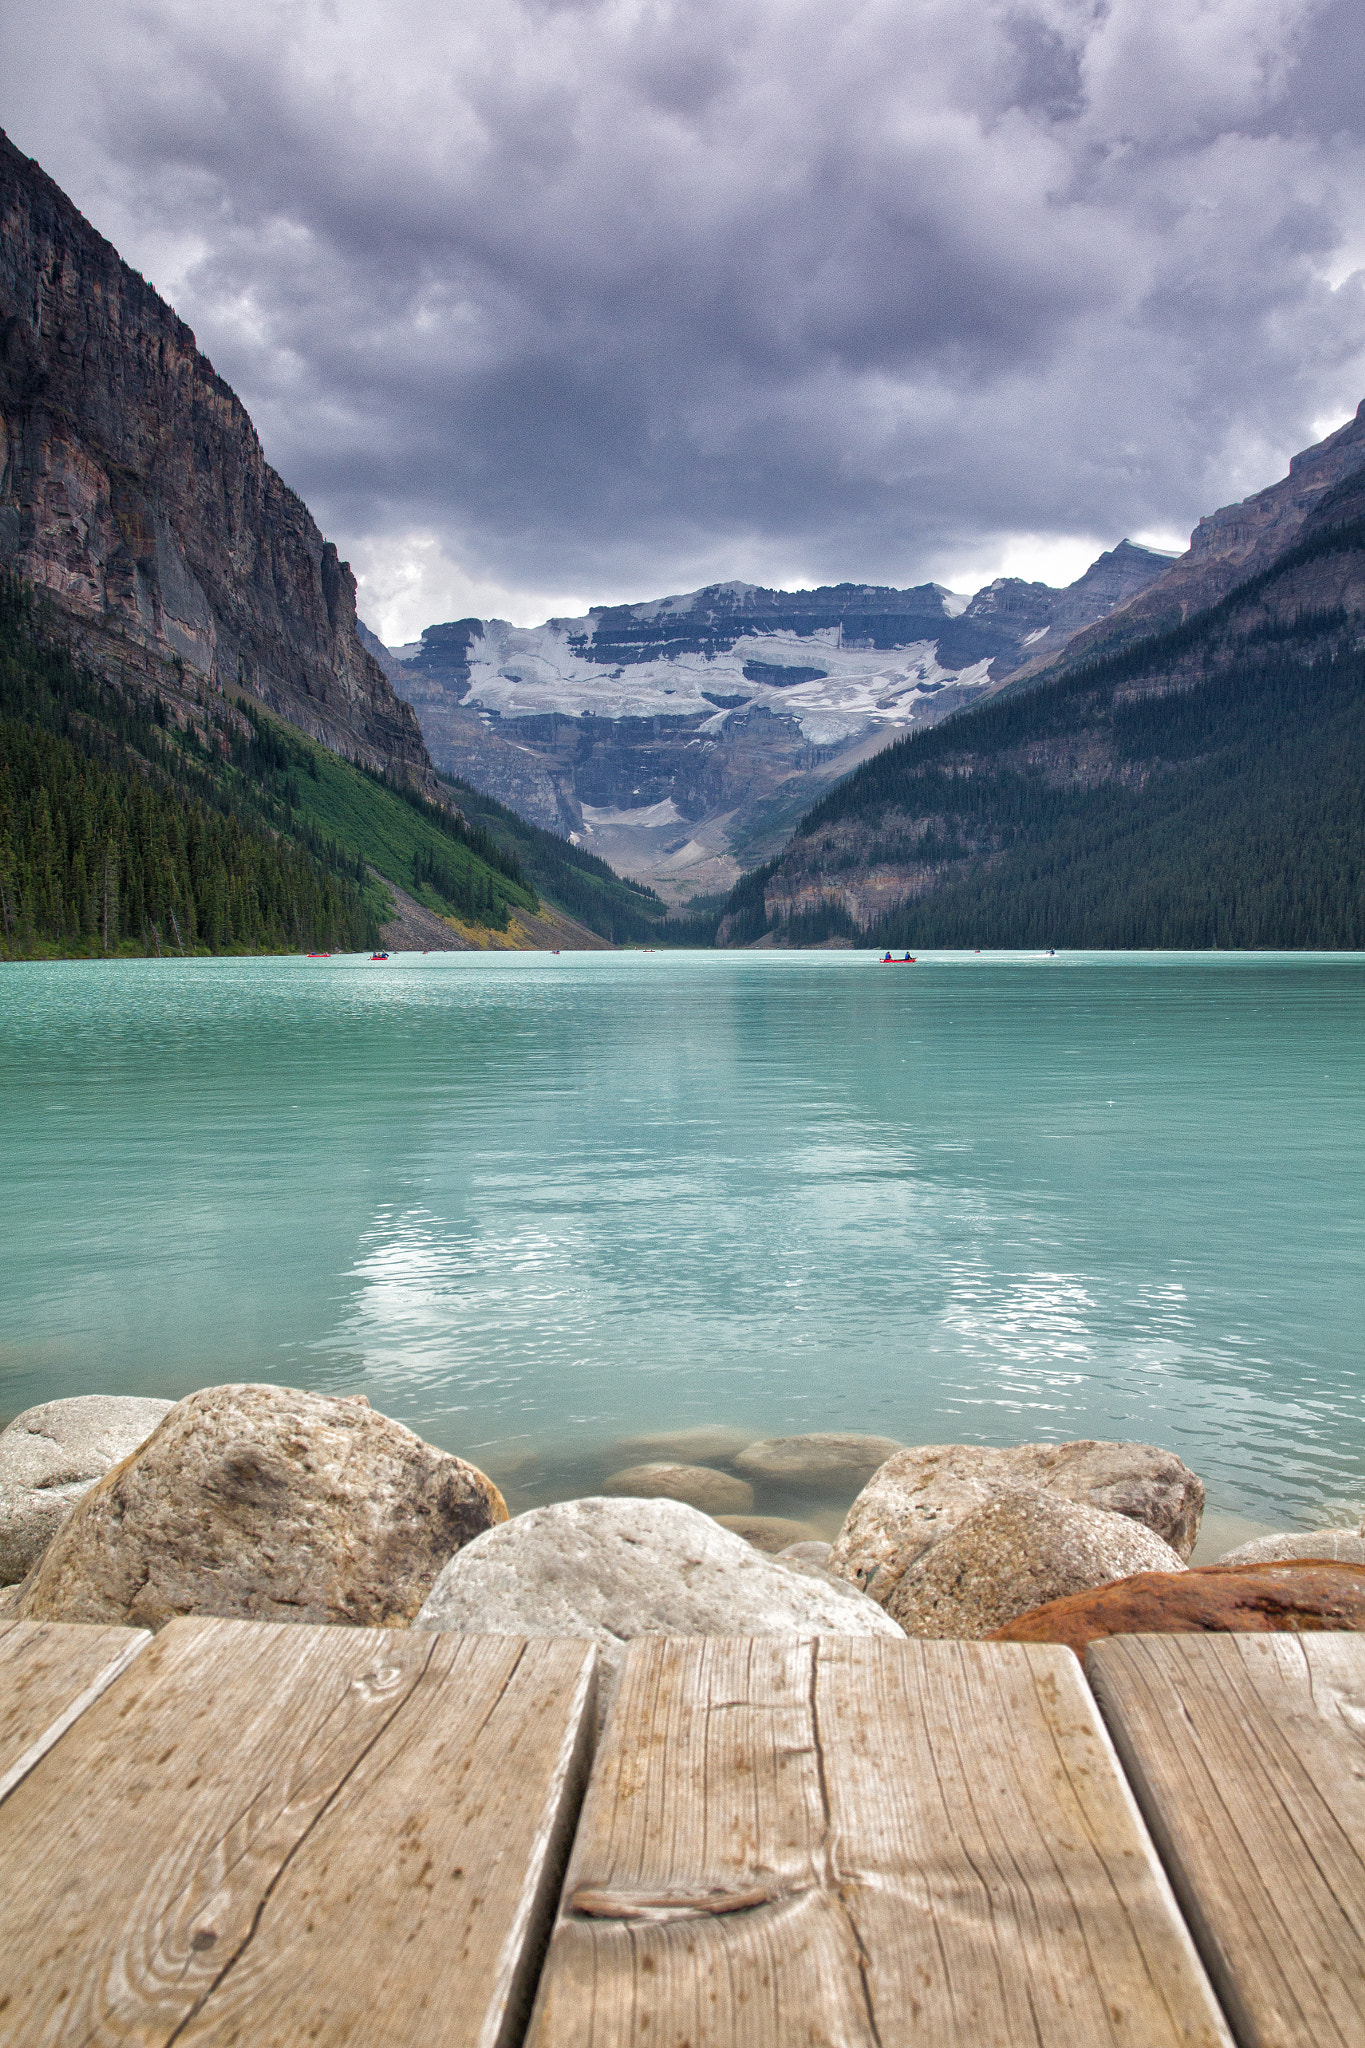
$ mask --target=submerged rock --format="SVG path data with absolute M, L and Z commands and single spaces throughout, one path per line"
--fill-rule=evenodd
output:
M 1302 1559 L 1327 1559 L 1365 1566 L 1365 1536 L 1353 1530 L 1337 1529 L 1303 1533 L 1278 1533 L 1256 1538 L 1225 1553 L 1214 1562 L 1222 1566 L 1237 1566 Z
M 886 1612 L 912 1637 L 980 1638 L 1041 1604 L 1138 1572 L 1180 1572 L 1185 1568 L 1176 1553 L 1153 1532 L 1128 1517 L 1077 1503 L 1040 1488 L 1027 1488 L 1003 1495 L 976 1508 L 900 1577 L 885 1604 Z
M 815 1532 L 809 1524 L 788 1518 L 750 1514 L 721 1514 L 715 1518 L 724 1526 L 767 1555 L 779 1553 L 792 1546 L 808 1543 L 815 1539 Z M 817 1546 L 827 1552 L 828 1544 Z
M 1149 1571 L 1073 1597 L 1059 1599 L 1023 1615 L 995 1631 L 991 1640 L 1060 1643 L 1081 1654 L 1092 1639 L 1125 1633 L 1365 1631 L 1365 1564 L 1276 1561 L 1261 1564 L 1201 1566 L 1175 1575 Z
M 863 1485 L 886 1460 L 902 1448 L 897 1440 L 872 1435 L 832 1432 L 815 1433 L 753 1442 L 733 1459 L 737 1470 L 765 1485 L 797 1491 L 844 1494 Z
M 992 1499 L 1024 1486 L 1044 1490 L 1060 1498 L 1124 1516 L 1151 1530 L 1186 1561 L 1197 1539 L 1204 1500 L 1204 1483 L 1172 1453 L 1149 1445 L 1082 1440 L 1059 1445 L 1027 1444 L 1001 1449 L 956 1445 L 934 1445 L 901 1450 L 884 1463 L 854 1503 L 835 1543 L 831 1567 L 886 1604 L 903 1574 L 969 1516 Z
M 615 1467 L 664 1461 L 714 1466 L 730 1464 L 737 1454 L 754 1441 L 753 1430 L 713 1424 L 688 1427 L 622 1439 L 610 1447 L 607 1456 Z
M 754 1491 L 747 1481 L 709 1467 L 662 1461 L 634 1466 L 613 1474 L 602 1484 L 602 1494 L 643 1499 L 662 1498 L 677 1500 L 712 1515 L 746 1513 L 754 1507 Z
M 777 1553 L 778 1561 L 800 1567 L 815 1564 L 828 1571 L 832 1546 L 828 1542 L 813 1539 L 793 1542 Z
M 586 1498 L 538 1508 L 475 1539 L 446 1564 L 415 1620 L 414 1628 L 467 1633 L 584 1637 L 600 1645 L 607 1691 L 615 1684 L 627 1642 L 640 1635 L 809 1635 L 831 1633 L 901 1637 L 901 1631 L 876 1605 L 839 1584 L 817 1582 L 760 1553 L 711 1518 L 679 1502 Z
M 484 1474 L 369 1408 L 368 1403 L 265 1385 L 228 1385 L 202 1390 L 176 1405 L 141 1449 L 107 1474 L 79 1504 L 24 1587 L 18 1611 L 25 1618 L 160 1626 L 180 1614 L 400 1627 L 413 1617 L 451 1553 L 507 1516 L 502 1497 Z
M 173 1406 L 169 1400 L 127 1396 L 87 1395 L 49 1401 L 22 1412 L 0 1434 L 0 1586 L 21 1581 L 37 1562 L 75 1506 L 93 1483 L 142 1444 Z

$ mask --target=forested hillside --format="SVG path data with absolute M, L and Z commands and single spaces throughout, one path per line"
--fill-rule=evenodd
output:
M 1051 682 L 999 698 L 879 754 L 808 813 L 783 857 L 740 882 L 721 927 L 723 942 L 812 944 L 840 936 L 879 946 L 1365 948 L 1365 655 L 1357 645 L 1358 623 L 1341 605 L 1287 613 L 1284 597 L 1331 557 L 1360 552 L 1357 532 L 1315 535 L 1209 612 Z
M 374 944 L 393 901 L 378 874 L 399 882 L 428 907 L 471 928 L 505 929 L 510 914 L 539 904 L 514 855 L 481 829 L 417 793 L 351 765 L 249 702 L 205 706 L 201 723 L 179 721 L 161 697 L 140 698 L 76 668 L 45 611 L 16 579 L 0 579 L 0 957 L 358 949 Z

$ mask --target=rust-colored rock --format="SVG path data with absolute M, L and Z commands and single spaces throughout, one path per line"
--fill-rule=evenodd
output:
M 1365 1631 L 1365 1567 L 1328 1558 L 1236 1566 L 1212 1565 L 1178 1573 L 1146 1572 L 1051 1602 L 1021 1615 L 993 1632 L 987 1640 L 1063 1643 L 1080 1655 L 1093 1639 L 1127 1633 Z

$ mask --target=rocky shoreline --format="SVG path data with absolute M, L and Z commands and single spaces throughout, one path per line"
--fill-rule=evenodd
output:
M 204 1389 L 175 1404 L 129 1397 L 81 1396 L 25 1411 L 0 1432 L 0 1616 L 157 1627 L 182 1614 L 470 1633 L 586 1637 L 598 1642 L 609 1690 L 627 1642 L 639 1635 L 845 1634 L 1062 1641 L 1078 1649 L 1098 1634 L 1157 1629 L 1365 1629 L 1365 1529 L 1264 1537 L 1228 1553 L 1214 1567 L 1188 1567 L 1205 1507 L 1203 1482 L 1171 1452 L 1134 1442 L 907 1447 L 887 1438 L 840 1431 L 761 1440 L 717 1427 L 628 1440 L 615 1447 L 596 1489 L 581 1498 L 524 1504 L 535 1473 L 513 1473 L 515 1515 L 492 1477 L 368 1407 L 368 1401 L 249 1383 Z M 766 1511 L 798 1501 L 825 1501 L 842 1518 L 832 1543 L 800 1516 Z

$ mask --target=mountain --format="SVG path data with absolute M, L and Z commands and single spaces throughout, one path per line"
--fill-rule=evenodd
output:
M 906 737 L 868 762 L 805 814 L 784 853 L 737 884 L 719 924 L 720 943 L 807 943 L 854 938 L 892 946 L 1365 947 L 1365 436 L 1346 430 L 1297 460 L 1288 480 L 1251 500 L 1250 516 L 1203 521 L 1204 542 L 1161 583 L 1111 618 L 1109 631 L 1031 682 L 1021 681 L 931 731 Z M 1143 633 L 1140 616 L 1152 605 L 1164 627 Z
M 1238 585 L 1274 563 L 1308 526 L 1329 495 L 1365 465 L 1365 400 L 1353 418 L 1321 442 L 1292 457 L 1287 477 L 1241 501 L 1221 508 L 1199 521 L 1187 552 L 1173 560 L 1160 576 L 1129 594 L 1095 624 L 1075 635 L 1064 652 L 1067 666 L 1091 658 L 1100 651 L 1112 651 L 1144 635 L 1169 628 L 1219 602 Z M 1022 687 L 1037 671 L 1051 667 L 1054 650 L 1040 644 L 1016 677 L 1013 687 Z
M 339 754 L 434 791 L 434 777 L 416 718 L 355 634 L 355 580 L 300 500 L 268 465 L 246 410 L 195 345 L 193 333 L 95 230 L 53 182 L 0 132 L 0 566 L 49 594 L 77 658 L 95 671 L 162 694 L 185 713 L 228 691 L 243 691 Z
M 967 600 L 933 583 L 909 589 L 846 584 L 790 593 L 733 582 L 642 604 L 606 607 L 530 629 L 470 618 L 427 627 L 418 642 L 386 651 L 437 763 L 549 831 L 562 833 L 676 898 L 732 880 L 740 860 L 779 846 L 810 799 L 906 729 L 931 725 L 1001 684 L 1044 642 L 1059 645 L 1163 574 L 1170 558 L 1124 541 L 1066 590 L 1001 578 Z
M 491 944 L 579 947 L 610 943 L 614 924 L 662 923 L 665 909 L 566 845 L 552 858 L 516 844 L 519 820 L 499 821 L 436 775 L 414 714 L 360 635 L 351 569 L 267 462 L 245 408 L 197 349 L 191 332 L 33 163 L 0 134 L 0 955 L 252 951 L 403 943 L 456 949 Z M 518 852 L 592 912 L 592 930 L 542 899 Z

